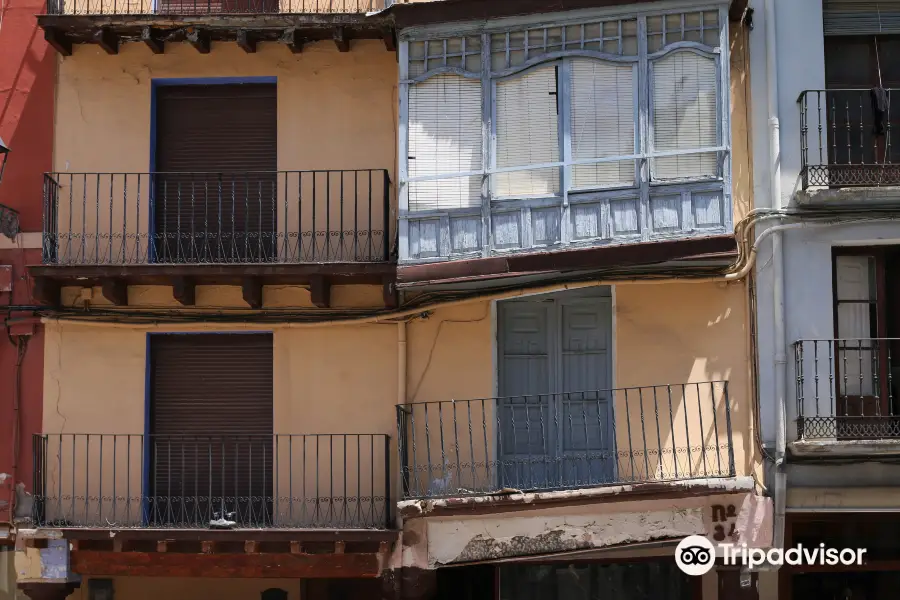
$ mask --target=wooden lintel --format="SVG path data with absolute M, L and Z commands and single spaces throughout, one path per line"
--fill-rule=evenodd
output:
M 382 28 L 382 39 L 387 51 L 393 52 L 397 50 L 395 35 L 393 28 L 389 27 Z
M 122 552 L 124 544 L 123 543 L 123 539 L 119 537 L 113 537 L 113 552 Z
M 187 40 L 200 54 L 208 54 L 211 49 L 211 45 L 209 33 L 207 31 L 200 29 L 195 29 L 187 33 Z
M 167 552 L 168 548 L 167 541 L 165 540 L 158 540 L 156 544 L 156 551 L 159 553 L 163 553 Z
M 242 279 L 242 293 L 244 301 L 253 309 L 261 309 L 263 304 L 262 297 L 262 283 L 259 278 L 251 277 L 246 277 Z
M 173 293 L 174 299 L 184 306 L 194 306 L 196 299 L 196 284 L 193 278 L 189 277 L 175 277 L 172 281 Z
M 54 307 L 60 305 L 60 285 L 57 281 L 47 278 L 35 278 L 32 290 L 32 294 L 34 298 L 38 303 Z
M 382 287 L 383 289 L 383 300 L 386 308 L 391 309 L 397 308 L 399 304 L 399 297 L 394 278 L 386 275 L 383 279 Z
M 302 554 L 302 549 L 301 542 L 297 541 L 290 541 L 290 550 L 291 554 Z
M 334 553 L 337 554 L 344 554 L 345 552 L 345 543 L 342 541 L 336 541 L 334 545 Z
M 101 289 L 103 297 L 116 306 L 125 306 L 128 304 L 127 289 L 127 285 L 125 281 L 121 279 L 105 279 L 102 283 Z
M 94 32 L 93 39 L 107 54 L 113 55 L 118 54 L 119 48 L 119 37 L 110 27 L 102 27 Z
M 208 540 L 202 540 L 201 543 L 201 550 L 203 554 L 210 554 L 214 553 L 215 549 L 215 542 Z
M 287 29 L 282 36 L 281 41 L 283 43 L 288 47 L 291 52 L 296 54 L 302 52 L 304 40 L 303 38 L 296 29 Z
M 342 27 L 336 27 L 333 33 L 333 38 L 337 48 L 341 52 L 349 52 L 350 48 L 350 40 L 348 36 L 348 32 Z
M 329 279 L 321 275 L 314 275 L 310 277 L 310 287 L 311 301 L 316 307 L 323 308 L 328 308 L 330 305 L 330 288 L 331 284 Z
M 71 554 L 71 569 L 84 577 L 104 577 L 127 576 L 269 578 L 373 578 L 380 576 L 381 569 L 378 555 L 374 553 L 314 554 L 263 553 L 205 554 L 129 552 L 115 553 L 91 550 L 82 550 Z
M 245 29 L 240 29 L 237 33 L 237 45 L 247 53 L 255 53 L 257 49 L 257 42 L 254 36 Z
M 72 52 L 72 42 L 66 37 L 65 33 L 55 28 L 45 28 L 44 35 L 46 41 L 62 56 L 71 56 Z
M 141 39 L 154 54 L 164 54 L 165 43 L 158 31 L 151 27 L 145 26 L 142 30 L 141 35 Z
M 259 552 L 259 542 L 252 540 L 247 540 L 244 544 L 244 549 L 245 553 L 251 554 L 255 554 Z

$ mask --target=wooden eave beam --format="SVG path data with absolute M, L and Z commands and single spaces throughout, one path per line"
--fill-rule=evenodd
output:
M 114 55 L 118 54 L 119 48 L 119 37 L 110 27 L 102 27 L 93 33 L 93 39 L 107 54 Z
M 127 306 L 128 302 L 127 291 L 127 283 L 121 279 L 105 279 L 101 285 L 101 289 L 103 297 L 116 306 Z
M 329 279 L 320 275 L 315 275 L 310 277 L 310 289 L 311 301 L 316 307 L 323 308 L 328 308 L 330 305 L 330 293 L 331 283 Z
M 255 53 L 257 49 L 257 41 L 253 34 L 244 29 L 238 30 L 236 39 L 237 45 L 247 53 Z
M 188 32 L 186 37 L 188 42 L 201 54 L 208 54 L 211 49 L 211 43 L 209 34 L 206 30 L 200 29 L 194 29 Z
M 286 45 L 291 52 L 295 54 L 301 53 L 303 48 L 304 39 L 296 29 L 287 29 L 282 36 L 281 42 Z
M 55 28 L 50 27 L 46 27 L 44 33 L 45 41 L 58 52 L 61 56 L 71 56 L 72 52 L 72 42 L 66 36 L 64 32 Z
M 336 27 L 333 32 L 333 39 L 337 48 L 341 52 L 349 52 L 350 48 L 350 39 L 347 30 L 343 27 Z
M 53 307 L 59 306 L 60 302 L 60 291 L 61 287 L 59 281 L 45 277 L 34 278 L 32 293 L 35 300 L 41 304 Z
M 160 34 L 157 30 L 149 26 L 144 26 L 141 32 L 141 39 L 154 54 L 163 54 L 165 49 L 165 43 Z
M 394 29 L 390 27 L 383 27 L 382 30 L 382 39 L 384 43 L 385 47 L 387 51 L 392 52 L 396 51 L 397 49 L 395 34 Z
M 193 277 L 175 277 L 172 281 L 173 293 L 174 299 L 184 306 L 191 306 L 195 305 L 196 299 L 196 283 Z
M 261 309 L 263 304 L 262 297 L 262 291 L 263 285 L 260 279 L 256 277 L 245 277 L 242 281 L 241 285 L 243 298 L 250 308 L 257 310 Z

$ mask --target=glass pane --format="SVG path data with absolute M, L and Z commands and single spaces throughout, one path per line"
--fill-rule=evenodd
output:
M 559 147 L 557 101 L 557 68 L 551 65 L 531 70 L 523 74 L 500 81 L 496 84 L 496 167 L 501 168 L 554 163 L 559 161 Z M 494 194 L 500 197 L 553 195 L 558 194 L 560 185 L 558 167 L 502 173 L 494 176 Z

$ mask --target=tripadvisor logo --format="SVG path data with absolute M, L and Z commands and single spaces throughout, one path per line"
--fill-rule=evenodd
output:
M 725 566 L 743 566 L 751 569 L 766 564 L 777 566 L 789 565 L 848 566 L 860 566 L 865 564 L 864 555 L 868 551 L 864 548 L 831 548 L 822 544 L 810 547 L 799 544 L 795 547 L 784 549 L 780 548 L 762 549 L 727 543 L 717 545 Z M 702 575 L 710 571 L 715 564 L 716 548 L 705 536 L 692 535 L 685 538 L 676 547 L 675 556 L 676 564 L 684 573 L 694 576 Z

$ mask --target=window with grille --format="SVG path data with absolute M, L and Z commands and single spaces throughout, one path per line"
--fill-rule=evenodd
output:
M 499 250 L 621 236 L 646 236 L 646 227 L 667 234 L 687 229 L 727 227 L 728 136 L 722 124 L 729 99 L 723 85 L 728 49 L 724 42 L 726 5 L 716 9 L 496 30 L 486 29 L 456 37 L 426 39 L 427 31 L 401 35 L 404 59 L 401 65 L 402 118 L 406 124 L 405 173 L 401 167 L 401 218 L 431 219 L 410 222 L 410 235 L 427 232 L 431 239 L 414 241 L 422 258 L 480 251 L 482 238 Z M 594 197 L 589 194 L 617 194 L 616 202 L 570 205 Z M 666 191 L 668 185 L 700 185 L 696 192 Z M 527 203 L 528 211 L 509 203 L 519 200 Z M 655 211 L 646 219 L 638 212 Z

